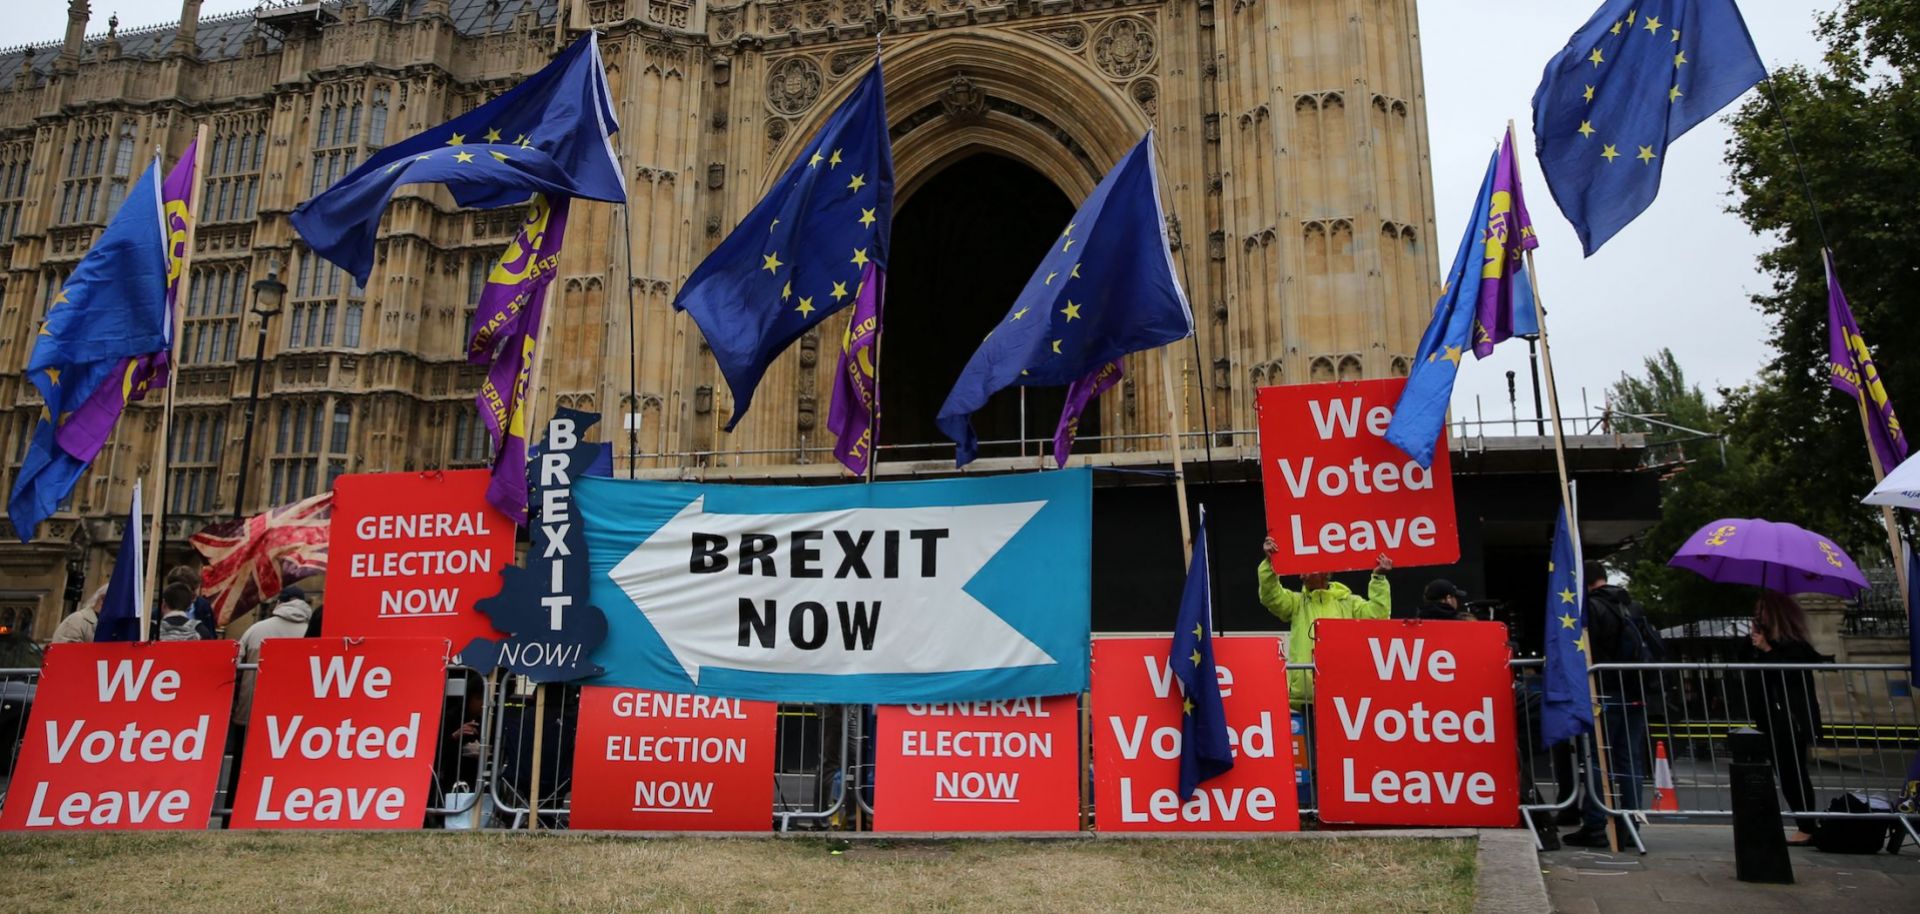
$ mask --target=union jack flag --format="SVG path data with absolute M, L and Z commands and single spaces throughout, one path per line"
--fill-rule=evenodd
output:
M 229 521 L 209 526 L 191 538 L 190 543 L 208 562 L 202 573 L 202 593 L 213 605 L 217 626 L 226 626 L 233 617 L 255 609 L 263 600 L 277 596 L 286 584 L 326 571 L 332 496 L 331 491 L 242 520 Z

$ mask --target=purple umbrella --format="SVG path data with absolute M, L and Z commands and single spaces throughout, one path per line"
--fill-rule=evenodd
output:
M 1668 563 L 1672 567 L 1690 570 L 1714 582 L 1756 585 L 1786 594 L 1814 592 L 1852 598 L 1869 585 L 1851 558 L 1830 540 L 1789 523 L 1741 518 L 1717 519 L 1696 532 Z

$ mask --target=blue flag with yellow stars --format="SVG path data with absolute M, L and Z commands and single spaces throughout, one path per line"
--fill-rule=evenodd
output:
M 1583 566 L 1580 543 L 1568 520 L 1571 507 L 1557 511 L 1555 531 L 1550 552 L 1548 593 L 1546 598 L 1544 691 L 1540 726 L 1543 743 L 1551 747 L 1593 727 L 1593 706 L 1587 670 L 1591 655 L 1584 614 L 1584 589 L 1580 578 Z
M 60 445 L 57 430 L 106 383 L 121 383 L 127 376 L 123 360 L 167 352 L 170 347 L 170 311 L 168 307 L 168 240 L 160 194 L 160 167 L 157 159 L 140 177 L 111 221 L 53 298 L 29 356 L 27 378 L 37 388 L 45 404 L 9 497 L 9 516 L 15 532 L 24 543 L 31 540 L 38 525 L 58 509 L 89 464 Z
M 1201 782 L 1226 773 L 1233 767 L 1234 759 L 1214 661 L 1212 603 L 1206 536 L 1206 510 L 1200 507 L 1190 566 L 1175 626 L 1169 660 L 1171 670 L 1181 685 L 1183 716 L 1179 786 L 1180 802 L 1187 803 Z
M 674 301 L 674 307 L 692 314 L 731 389 L 734 405 L 725 427 L 730 432 L 747 413 L 756 386 L 771 363 L 797 338 L 855 300 L 862 290 L 862 277 L 872 265 L 877 276 L 886 270 L 893 200 L 894 178 L 881 68 L 878 61 L 731 234 L 695 269 Z
M 1189 303 L 1174 273 L 1160 197 L 1151 130 L 1101 181 L 1070 221 L 1007 313 L 972 356 L 936 417 L 940 430 L 957 443 L 956 464 L 963 466 L 975 459 L 979 444 L 969 418 L 997 392 L 1013 385 L 1096 387 L 1115 378 L 1114 366 L 1123 356 L 1183 339 L 1194 331 Z
M 1422 338 L 1409 375 L 1383 437 L 1425 468 L 1430 468 L 1445 421 L 1462 356 L 1473 349 L 1484 275 L 1487 271 L 1486 244 L 1493 209 L 1500 154 L 1495 151 L 1476 199 L 1475 207 L 1429 325 Z
M 400 184 L 443 183 L 461 207 L 490 208 L 524 204 L 533 193 L 619 202 L 626 200 L 623 176 L 609 137 L 618 130 L 595 34 L 590 31 L 533 76 L 466 114 L 380 150 L 338 182 L 295 208 L 289 222 L 316 253 L 343 268 L 362 286 L 368 281 L 375 258 L 374 239 L 387 201 Z
M 1549 188 L 1590 256 L 1650 205 L 1658 193 L 1667 147 L 1689 130 L 1716 113 L 1767 75 L 1734 0 L 1608 0 L 1548 65 L 1533 102 L 1537 153 Z

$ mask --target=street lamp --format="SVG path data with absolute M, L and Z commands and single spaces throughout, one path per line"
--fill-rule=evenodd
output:
M 250 393 L 245 412 L 243 442 L 235 499 L 235 518 L 244 519 L 244 503 L 260 388 L 268 321 L 281 311 L 287 287 L 279 278 L 280 262 L 279 258 L 269 258 L 269 276 L 252 284 L 254 303 L 250 310 L 258 319 L 258 330 Z

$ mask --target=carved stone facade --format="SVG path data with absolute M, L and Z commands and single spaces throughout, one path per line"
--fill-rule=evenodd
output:
M 719 432 L 732 403 L 696 328 L 670 306 L 682 280 L 754 202 L 863 73 L 882 28 L 900 202 L 946 166 L 991 151 L 1036 170 L 1076 202 L 1146 129 L 1157 128 L 1174 256 L 1193 302 L 1202 348 L 1172 352 L 1192 428 L 1250 430 L 1256 385 L 1403 374 L 1439 284 L 1415 0 L 349 0 L 282 7 L 87 38 L 87 0 L 76 0 L 67 41 L 0 52 L 0 439 L 0 476 L 10 487 L 40 403 L 21 375 L 40 316 L 154 146 L 175 158 L 205 122 L 213 143 L 185 319 L 168 483 L 170 545 L 208 522 L 324 489 L 332 474 L 480 466 L 486 441 L 471 402 L 482 372 L 460 358 L 475 289 L 516 225 L 515 213 L 461 211 L 437 188 L 398 194 L 384 222 L 374 274 L 364 290 L 307 253 L 287 223 L 289 210 L 377 148 L 465 111 L 535 70 L 582 27 L 601 29 L 631 205 L 578 204 L 559 276 L 539 402 L 600 410 L 625 467 L 624 415 L 638 424 L 642 474 L 810 475 L 832 471 L 823 427 L 836 335 L 803 339 L 766 374 L 753 414 L 731 435 Z M 140 405 L 33 545 L 0 544 L 0 621 L 45 636 L 110 560 L 134 479 L 145 473 L 152 502 L 159 411 Z M 289 288 L 286 309 L 267 323 L 262 393 L 243 505 L 233 504 L 257 332 L 250 288 L 277 259 Z M 1099 403 L 1107 430 L 1164 434 L 1168 408 L 1157 353 L 1134 357 L 1126 382 Z M 1083 445 L 1117 460 L 1151 459 L 1152 444 Z

